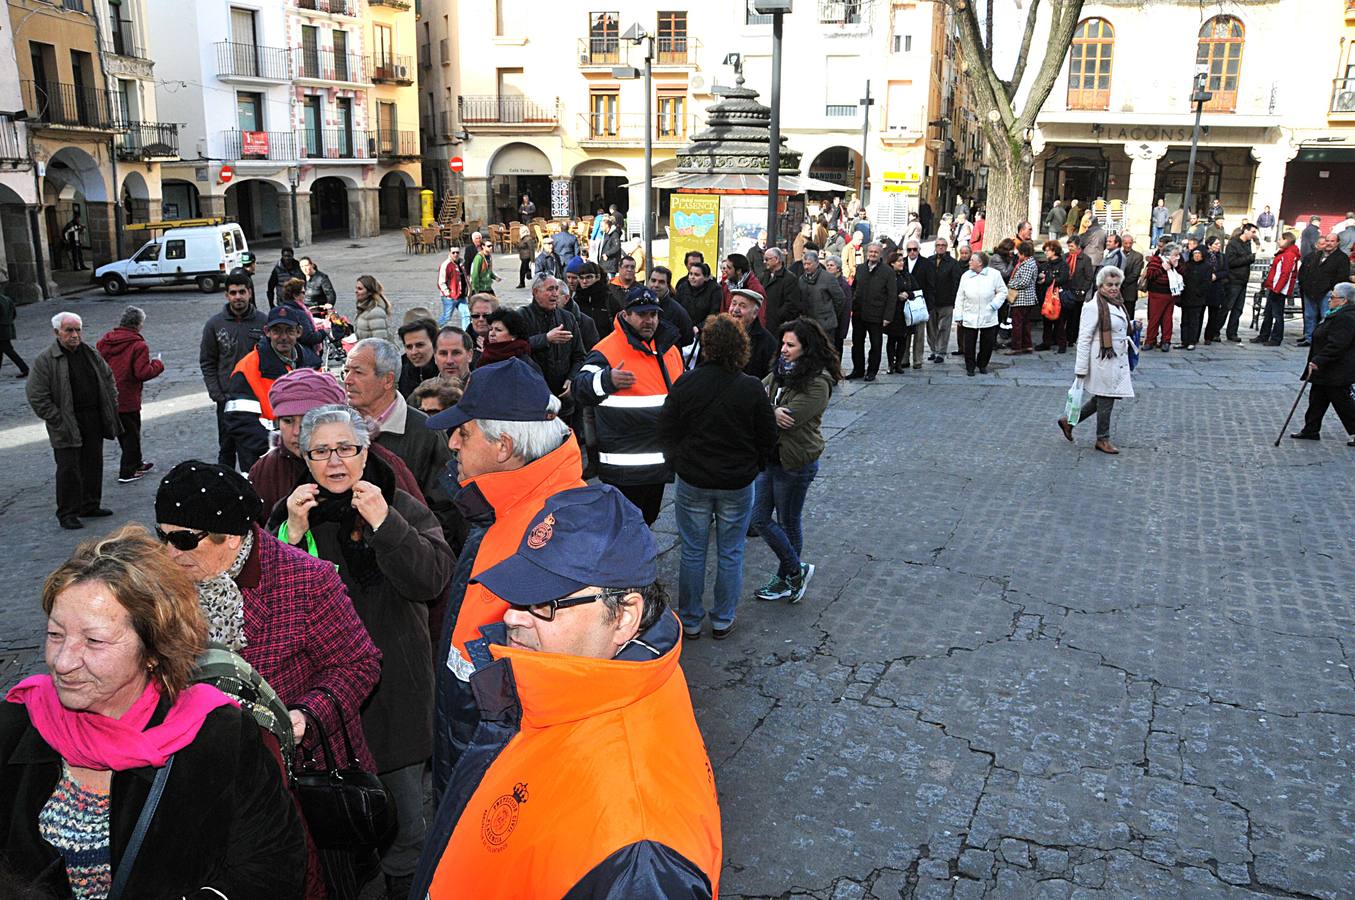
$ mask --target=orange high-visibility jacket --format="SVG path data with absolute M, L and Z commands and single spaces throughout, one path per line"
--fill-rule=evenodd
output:
M 454 815 L 450 838 L 430 832 L 429 841 L 446 841 L 427 893 L 431 900 L 517 898 L 616 897 L 716 898 L 722 858 L 720 815 L 713 776 L 679 661 L 681 638 L 676 616 L 670 613 L 643 637 L 663 655 L 643 660 L 581 658 L 498 646 L 488 648 L 494 659 L 471 676 L 482 720 L 473 742 L 458 763 L 440 812 Z

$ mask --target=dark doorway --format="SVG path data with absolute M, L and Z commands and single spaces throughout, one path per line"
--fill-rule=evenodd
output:
M 1048 209 L 1056 199 L 1064 202 L 1065 206 L 1073 199 L 1077 199 L 1082 207 L 1087 208 L 1099 197 L 1105 197 L 1109 175 L 1109 163 L 1098 149 L 1086 155 L 1070 156 L 1057 156 L 1046 164 L 1041 209 Z
M 407 189 L 401 177 L 394 173 L 389 173 L 381 180 L 379 188 L 379 211 L 381 228 L 398 228 L 411 223 L 407 222 L 406 207 Z
M 333 176 L 315 180 L 312 186 L 311 197 L 312 230 L 316 232 L 347 231 L 349 226 L 349 215 L 347 189 L 343 181 Z

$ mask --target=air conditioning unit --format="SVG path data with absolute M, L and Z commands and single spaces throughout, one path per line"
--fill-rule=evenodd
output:
M 700 95 L 709 95 L 711 92 L 710 80 L 705 74 L 693 74 L 689 80 L 689 88 L 693 94 Z
M 1355 90 L 1345 90 L 1339 92 L 1336 97 L 1335 106 L 1335 111 L 1346 112 L 1355 112 Z
M 397 79 L 402 80 L 410 80 L 411 76 L 410 77 L 409 67 L 404 65 L 397 65 L 395 68 L 395 74 Z

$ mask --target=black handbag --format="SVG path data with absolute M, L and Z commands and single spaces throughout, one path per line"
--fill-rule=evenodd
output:
M 323 756 L 323 766 L 316 760 L 312 747 L 303 747 L 304 761 L 295 769 L 292 786 L 300 800 L 301 809 L 316 846 L 322 849 L 357 851 L 375 848 L 383 851 L 394 838 L 397 826 L 395 803 L 376 774 L 364 771 L 354 753 L 341 705 L 329 689 L 319 687 L 338 713 L 347 761 L 341 767 L 333 758 L 327 734 L 317 715 L 306 706 L 297 703 L 294 707 L 306 715 L 316 729 Z

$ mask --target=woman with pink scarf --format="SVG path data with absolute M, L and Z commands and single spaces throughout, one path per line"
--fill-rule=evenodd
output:
M 1 877 L 32 886 L 42 895 L 62 898 L 229 897 L 233 900 L 300 897 L 307 860 L 303 830 L 276 760 L 265 747 L 255 720 L 215 687 L 188 683 L 208 630 L 190 577 L 140 526 L 128 526 L 103 539 L 83 544 L 44 584 L 41 603 L 48 618 L 45 653 L 48 674 L 30 677 L 11 689 L 0 707 L 0 855 L 8 869 Z

